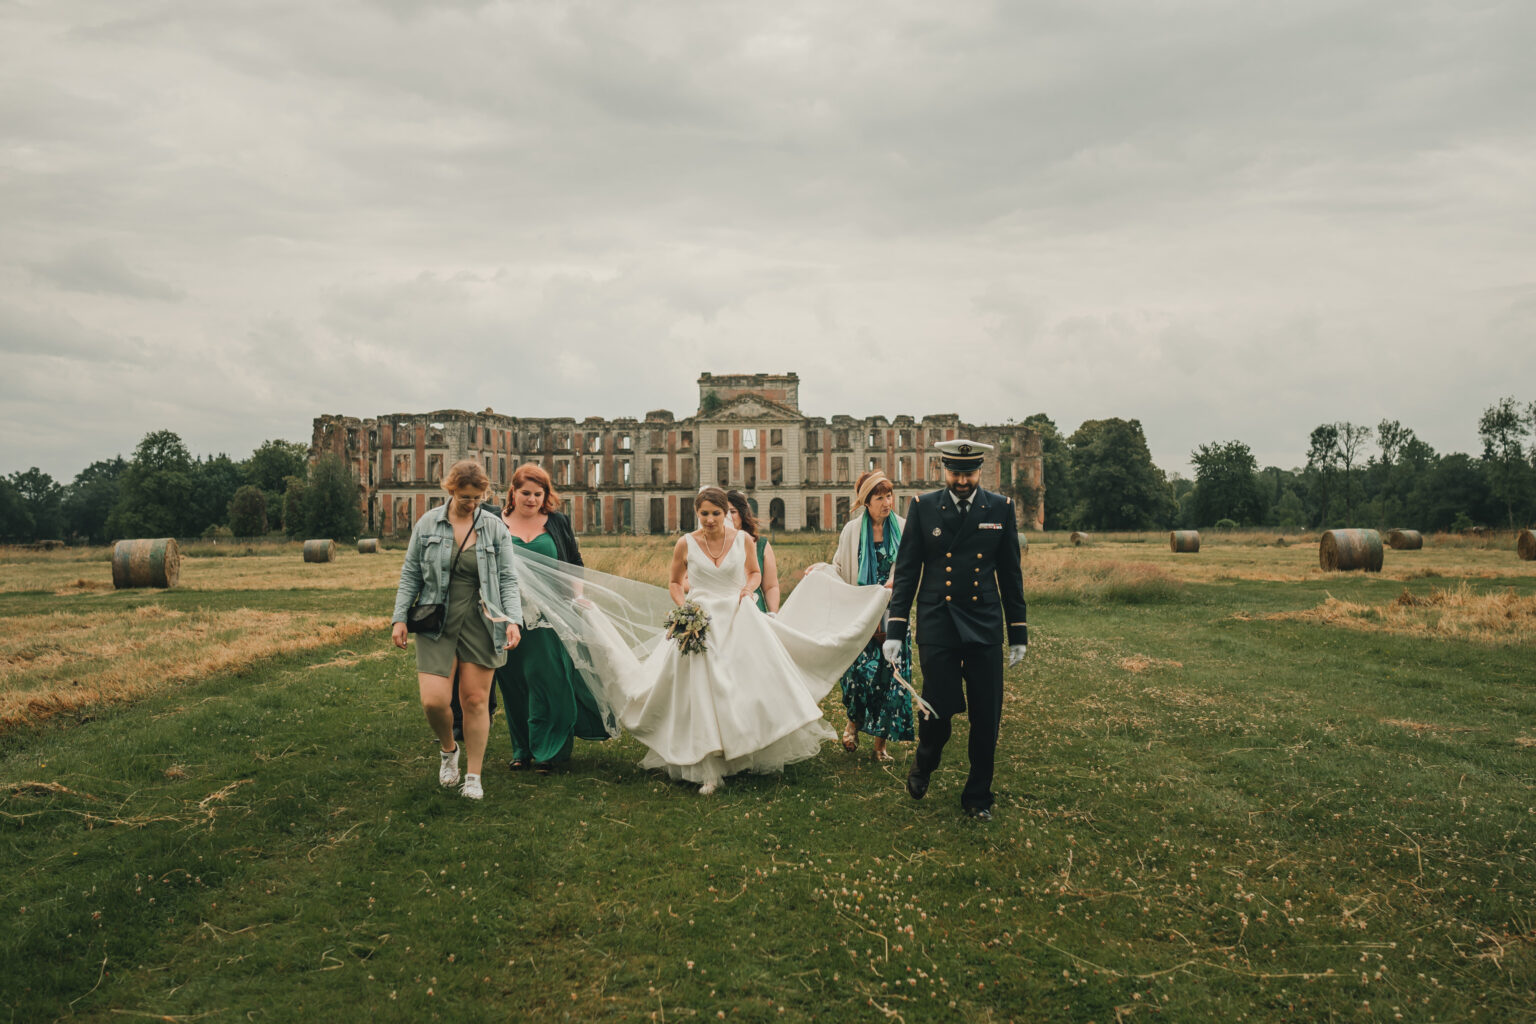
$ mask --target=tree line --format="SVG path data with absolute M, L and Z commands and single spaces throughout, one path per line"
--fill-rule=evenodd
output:
M 0 478 L 0 539 L 13 543 L 57 540 L 82 544 L 103 544 L 132 537 L 260 537 L 279 532 L 291 538 L 318 537 L 349 541 L 361 532 L 358 482 L 340 457 L 329 453 L 310 463 L 306 444 L 268 439 L 240 463 L 223 454 L 195 459 L 176 432 L 159 429 L 144 436 L 129 459 L 117 457 L 92 463 L 65 485 L 35 467 Z
M 1041 436 L 1043 449 L 1045 528 L 1095 530 L 1193 529 L 1219 527 L 1273 527 L 1284 530 L 1321 529 L 1348 526 L 1458 531 L 1480 526 L 1515 529 L 1536 522 L 1536 401 L 1523 404 L 1508 396 L 1485 409 L 1477 424 L 1482 454 L 1439 453 L 1395 419 L 1369 426 L 1346 421 L 1320 424 L 1311 432 L 1305 464 L 1293 468 L 1259 467 L 1248 445 L 1238 440 L 1202 443 L 1191 454 L 1195 479 L 1167 475 L 1154 464 L 1139 420 L 1088 420 L 1067 436 L 1043 413 L 1023 421 Z M 1007 487 L 1027 508 L 1042 498 L 1025 484 Z
M 1270 527 L 1293 531 L 1348 526 L 1403 527 L 1428 531 L 1458 531 L 1480 526 L 1515 528 L 1536 522 L 1536 405 L 1505 397 L 1484 410 L 1477 424 L 1482 454 L 1438 453 L 1397 420 L 1382 420 L 1373 427 L 1346 421 L 1320 424 L 1311 433 L 1303 466 L 1259 468 L 1248 444 L 1237 440 L 1202 443 L 1191 454 L 1195 479 L 1166 474 L 1154 464 L 1140 421 L 1115 418 L 1086 421 L 1068 436 L 1043 412 L 1023 420 L 1042 438 L 1044 494 L 1022 481 L 1005 480 L 1003 487 L 1029 509 L 1044 499 L 1046 530 L 1197 529 L 1215 527 Z M 341 457 L 328 453 L 309 463 L 307 445 L 279 440 L 266 441 L 241 463 L 221 455 L 194 459 L 177 433 L 164 429 L 146 435 L 130 457 L 94 462 L 65 485 L 35 467 L 0 478 L 0 541 L 19 542 L 46 540 L 101 544 L 128 537 L 264 536 L 269 533 L 350 540 L 362 531 L 359 484 Z

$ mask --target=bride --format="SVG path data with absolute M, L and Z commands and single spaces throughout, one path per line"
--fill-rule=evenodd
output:
M 711 486 L 694 498 L 699 529 L 682 537 L 674 548 L 668 591 L 518 551 L 526 628 L 554 628 L 603 709 L 610 733 L 626 728 L 649 749 L 642 765 L 699 785 L 701 794 L 713 793 L 726 776 L 745 771 L 767 773 L 815 755 L 823 741 L 837 738 L 817 706 L 861 651 L 885 610 L 890 592 L 883 587 L 850 587 L 824 566 L 809 572 L 775 618 L 759 610 L 751 596 L 761 576 L 755 550 L 745 533 L 729 526 L 727 496 Z M 690 600 L 710 615 L 703 652 L 687 654 L 662 634 L 660 623 L 669 610 Z

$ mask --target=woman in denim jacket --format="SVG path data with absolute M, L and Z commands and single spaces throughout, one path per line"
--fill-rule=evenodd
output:
M 439 783 L 447 788 L 460 783 L 459 746 L 453 736 L 451 703 L 455 674 L 464 715 L 463 733 L 468 755 L 461 794 L 474 800 L 483 798 L 481 770 L 489 729 L 488 699 L 494 671 L 505 663 L 507 651 L 519 646 L 522 614 L 510 534 L 498 516 L 482 513 L 479 507 L 489 488 L 489 479 L 477 460 L 463 460 L 453 465 L 441 484 L 451 497 L 445 505 L 427 511 L 415 524 L 404 561 L 393 614 L 392 640 L 404 650 L 408 636 L 406 620 L 413 603 L 446 605 L 443 626 L 438 633 L 418 633 L 417 658 L 420 697 L 428 721 L 441 743 Z

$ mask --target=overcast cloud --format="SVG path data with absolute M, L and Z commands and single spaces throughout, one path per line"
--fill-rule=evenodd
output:
M 986 424 L 1046 411 L 1067 432 L 1090 417 L 1140 418 L 1160 466 L 1183 473 L 1197 443 L 1239 438 L 1266 464 L 1297 465 L 1318 422 L 1399 419 L 1440 450 L 1475 450 L 1477 415 L 1501 395 L 1536 398 L 1536 138 L 1531 111 L 1536 6 L 1524 0 L 1455 3 L 1388 0 L 818 3 L 416 3 L 405 0 L 0 0 L 0 425 L 7 437 L 0 473 L 38 465 L 62 480 L 161 427 L 178 431 L 194 452 L 243 456 L 271 436 L 307 441 L 313 416 L 490 407 L 508 415 L 639 416 L 653 407 L 692 412 L 698 372 L 799 372 L 803 410 L 814 416 L 953 412 Z

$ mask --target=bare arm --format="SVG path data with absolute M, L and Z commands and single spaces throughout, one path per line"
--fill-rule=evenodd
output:
M 751 537 L 743 533 L 741 536 L 745 537 L 745 559 L 746 581 L 739 595 L 739 599 L 749 597 L 757 590 L 762 581 L 762 573 L 758 561 L 754 544 L 750 543 Z
M 669 594 L 676 605 L 681 606 L 685 603 L 687 591 L 687 540 L 686 536 L 679 539 L 674 548 L 670 569 L 669 588 Z
M 780 606 L 780 586 L 774 550 L 770 542 L 765 546 L 762 570 L 762 588 L 768 612 L 777 613 Z

